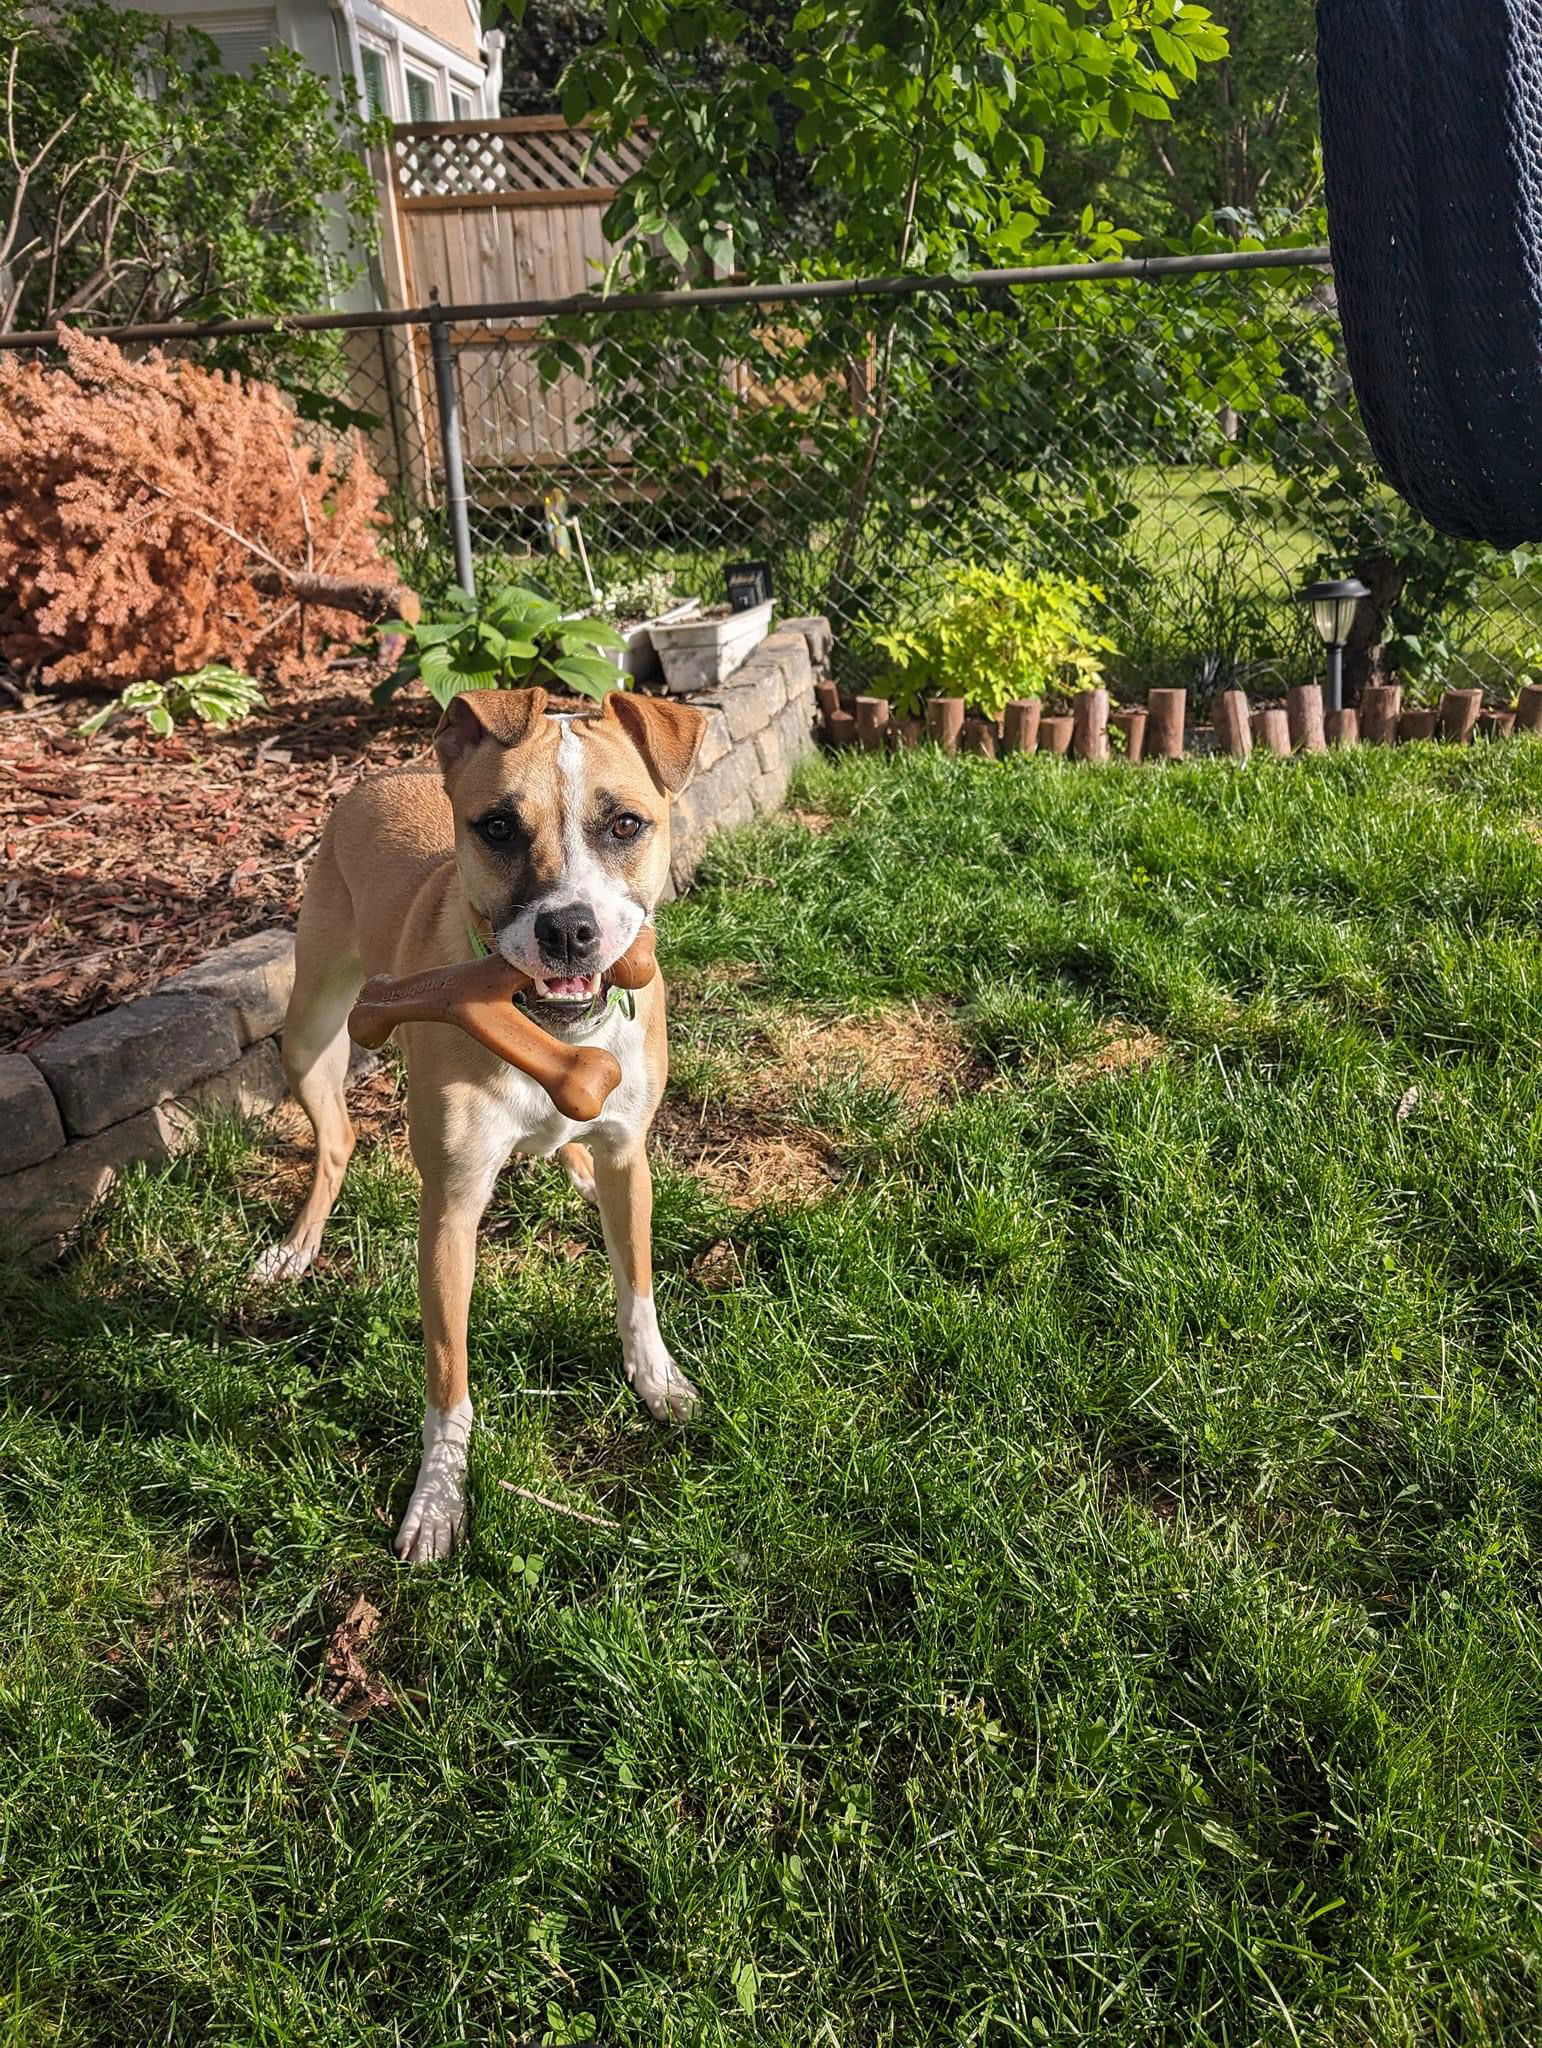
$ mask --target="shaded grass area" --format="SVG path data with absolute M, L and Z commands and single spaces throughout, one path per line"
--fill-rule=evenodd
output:
M 475 1540 L 449 1568 L 407 1575 L 386 1551 L 417 1450 L 412 1181 L 384 1149 L 355 1161 L 325 1271 L 312 1285 L 254 1298 L 241 1276 L 276 1226 L 261 1142 L 218 1131 L 198 1158 L 128 1185 L 63 1274 L 6 1281 L 3 1542 L 0 2004 L 15 2042 L 490 2043 L 1515 2043 L 1533 2037 L 1542 1986 L 1539 1264 L 1542 747 L 1146 770 L 850 756 L 805 772 L 803 812 L 723 842 L 705 886 L 665 916 L 681 1104 L 713 1119 L 750 1094 L 837 1148 L 841 1177 L 819 1198 L 733 1208 L 678 1148 L 658 1177 L 661 1317 L 708 1403 L 700 1425 L 660 1434 L 620 1389 L 605 1278 L 588 1213 L 549 1170 L 510 1175 L 489 1231 L 473 1318 Z M 905 1096 L 879 1058 L 826 1070 L 809 1050 L 809 1021 L 866 1027 L 948 1012 L 960 1083 Z M 359 1592 L 384 1616 L 370 1654 L 396 1705 L 349 1725 L 316 1692 L 327 1636 Z M 499 1489 L 499 1477 L 620 1524 L 601 1530 Z M 806 1048 L 771 1085 L 745 1080 L 764 1043 Z M 736 1286 L 705 1278 L 727 1242 Z

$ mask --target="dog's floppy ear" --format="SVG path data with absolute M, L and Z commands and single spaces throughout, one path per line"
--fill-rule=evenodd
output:
M 706 728 L 706 717 L 696 709 L 667 698 L 639 695 L 619 689 L 608 692 L 603 701 L 603 715 L 618 722 L 648 767 L 659 788 L 671 796 L 678 795 L 689 782 Z
M 534 688 L 515 691 L 469 691 L 456 696 L 444 712 L 433 739 L 443 771 L 450 772 L 487 736 L 504 746 L 513 746 L 526 738 L 544 712 L 549 697 L 544 689 Z

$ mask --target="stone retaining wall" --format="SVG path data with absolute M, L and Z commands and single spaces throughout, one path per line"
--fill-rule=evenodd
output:
M 293 976 L 293 933 L 286 928 L 250 934 L 142 997 L 50 1035 L 28 1054 L 0 1055 L 0 1247 L 46 1255 L 56 1251 L 121 1168 L 134 1161 L 165 1162 L 194 1139 L 199 1115 L 213 1108 L 247 1116 L 273 1107 L 286 1093 L 277 1040 Z M 776 807 L 783 799 L 794 762 L 813 746 L 816 723 L 815 680 L 824 676 L 830 648 L 829 624 L 815 617 L 784 622 L 725 684 L 693 700 L 709 717 L 696 777 L 676 805 L 670 894 L 688 886 L 710 833 Z

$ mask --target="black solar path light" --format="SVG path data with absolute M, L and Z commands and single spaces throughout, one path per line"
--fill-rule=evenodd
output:
M 1352 627 L 1355 611 L 1359 601 L 1370 594 L 1367 586 L 1355 579 L 1311 583 L 1296 593 L 1297 599 L 1309 608 L 1312 623 L 1327 648 L 1328 668 L 1327 710 L 1335 712 L 1343 710 L 1342 695 L 1343 652 Z

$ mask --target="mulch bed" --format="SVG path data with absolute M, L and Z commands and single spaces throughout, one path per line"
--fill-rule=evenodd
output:
M 271 691 L 266 709 L 224 734 L 191 725 L 162 741 L 128 718 L 88 741 L 79 736 L 79 722 L 104 701 L 100 695 L 52 696 L 0 709 L 0 1050 L 26 1050 L 51 1031 L 139 994 L 236 937 L 295 919 L 306 869 L 335 799 L 362 774 L 422 757 L 438 714 L 435 705 L 416 695 L 379 710 L 368 701 L 375 670 L 325 673 L 306 688 Z

